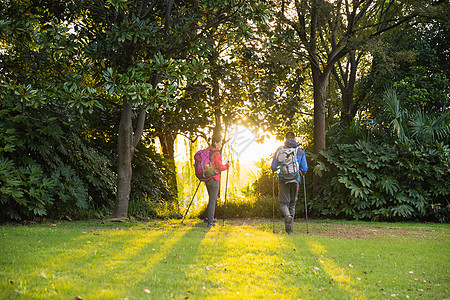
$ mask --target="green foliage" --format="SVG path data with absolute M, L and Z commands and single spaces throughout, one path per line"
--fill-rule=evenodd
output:
M 254 162 L 254 165 L 256 172 L 252 174 L 252 178 L 251 189 L 256 196 L 272 196 L 274 191 L 276 196 L 278 193 L 278 183 L 276 177 L 274 182 L 274 175 L 270 167 L 271 161 L 272 158 L 265 158 L 267 159 L 262 158 L 259 162 Z M 272 190 L 275 189 L 275 191 Z
M 350 125 L 336 124 L 329 130 L 328 148 L 322 154 L 324 159 L 314 158 L 317 164 L 314 172 L 320 176 L 317 194 L 312 202 L 313 212 L 322 215 L 361 219 L 408 220 L 426 220 L 449 222 L 450 216 L 449 189 L 449 152 L 450 122 L 448 110 L 449 101 L 448 92 L 448 57 L 443 49 L 448 48 L 448 24 L 434 22 L 426 25 L 417 25 L 396 30 L 384 35 L 382 39 L 386 47 L 376 50 L 370 75 L 360 81 L 358 94 L 366 97 L 365 101 L 359 103 L 363 109 L 358 120 L 354 120 Z
M 4 97 L 0 113 L 2 117 L 0 125 L 0 202 L 4 208 L 0 215 L 0 220 L 20 220 L 46 216 L 56 218 L 60 218 L 67 215 L 73 218 L 102 217 L 112 208 L 116 183 L 116 176 L 113 170 L 115 163 L 115 157 L 112 153 L 117 145 L 112 132 L 102 128 L 111 127 L 112 115 L 96 112 L 85 119 L 67 113 L 63 116 L 42 106 L 32 109 L 16 107 Z M 139 144 L 133 162 L 132 194 L 130 196 L 130 213 L 135 216 L 144 218 L 157 216 L 161 211 L 155 209 L 155 205 L 167 205 L 173 202 L 173 184 L 167 170 L 167 164 L 156 151 L 157 150 L 146 142 Z M 169 208 L 161 214 L 168 215 Z M 172 207 L 171 211 L 176 211 L 177 207 Z
M 217 203 L 215 214 L 215 218 L 219 219 L 226 218 L 226 219 L 233 218 L 273 218 L 273 202 L 275 199 L 275 218 L 282 218 L 282 214 L 279 208 L 278 198 L 273 199 L 272 195 L 258 195 L 260 196 L 252 195 L 247 196 L 239 193 L 230 193 L 227 197 L 227 201 L 226 205 L 223 200 Z M 206 216 L 206 203 L 199 211 L 199 217 L 203 220 Z
M 49 216 L 60 217 L 66 214 L 72 214 L 81 209 L 111 205 L 110 201 L 115 185 L 115 175 L 110 169 L 111 163 L 101 152 L 91 146 L 88 141 L 80 138 L 80 128 L 74 124 L 70 125 L 57 118 L 58 114 L 41 106 L 31 109 L 15 105 L 8 97 L 8 93 L 1 93 L 3 100 L 0 112 L 3 118 L 0 124 L 0 200 L 4 208 L 0 215 L 0 220 L 11 219 L 15 220 L 28 219 L 38 216 Z
M 129 210 L 129 215 L 141 219 L 154 218 L 163 216 L 178 211 L 174 199 L 174 192 L 175 188 L 172 175 L 167 162 L 158 154 L 153 146 L 147 146 L 144 141 L 138 145 L 137 150 L 133 159 L 132 190 L 130 197 Z M 166 207 L 165 211 L 161 211 L 161 207 Z
M 104 3 L 109 9 L 101 10 L 103 3 L 52 1 L 0 3 L 0 46 L 1 75 L 0 82 L 0 175 L 0 200 L 5 208 L 0 214 L 0 220 L 17 220 L 43 216 L 59 218 L 67 214 L 73 218 L 104 215 L 112 207 L 116 185 L 116 161 L 118 112 L 124 98 L 138 106 L 143 104 L 150 109 L 173 102 L 174 82 L 186 68 L 164 57 L 156 50 L 151 53 L 140 52 L 151 64 L 125 62 L 123 69 L 118 61 L 123 62 L 125 44 L 146 41 L 157 45 L 159 40 L 150 38 L 154 32 L 149 23 L 127 14 L 118 27 L 104 22 L 96 23 L 104 12 L 115 21 L 117 14 L 109 3 Z M 155 149 L 148 150 L 143 148 L 136 156 L 132 200 L 167 201 L 171 196 L 168 185 L 161 173 L 165 166 L 155 154 Z M 164 68 L 170 72 L 158 87 L 150 81 L 150 75 Z M 128 8 L 128 1 L 115 1 L 113 6 L 119 10 Z M 83 5 L 92 5 L 86 10 Z
M 368 142 L 359 141 L 354 144 L 337 144 L 323 151 L 324 161 L 319 161 L 314 171 L 321 175 L 320 184 L 317 195 L 312 202 L 312 209 L 318 214 L 328 216 L 336 216 L 357 219 L 410 220 L 414 219 L 448 221 L 449 216 L 437 215 L 433 209 L 436 203 L 443 207 L 449 206 L 448 197 L 450 193 L 448 186 L 450 163 L 450 148 L 437 142 L 416 150 L 405 144 L 399 143 L 391 147 Z

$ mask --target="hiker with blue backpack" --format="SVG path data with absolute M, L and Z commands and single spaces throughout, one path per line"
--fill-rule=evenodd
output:
M 218 193 L 220 188 L 221 172 L 226 170 L 230 167 L 229 163 L 223 164 L 221 156 L 219 152 L 222 146 L 222 138 L 218 136 L 214 136 L 212 139 L 211 145 L 207 148 L 196 153 L 194 157 L 195 162 L 194 166 L 196 175 L 199 180 L 205 182 L 209 197 L 209 201 L 207 207 L 207 214 L 206 221 L 209 227 L 215 226 L 214 216 Z
M 291 131 L 286 133 L 284 145 L 277 149 L 272 160 L 271 169 L 278 174 L 280 208 L 285 218 L 285 231 L 289 234 L 293 233 L 293 223 L 295 215 L 295 208 L 297 200 L 299 185 L 301 181 L 301 176 L 307 173 L 308 168 L 304 151 L 300 148 L 295 138 L 295 134 Z

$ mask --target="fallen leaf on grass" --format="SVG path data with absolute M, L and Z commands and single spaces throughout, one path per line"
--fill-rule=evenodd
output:
M 149 293 L 150 293 L 150 290 L 146 287 L 144 287 L 144 292 Z
M 349 264 L 349 267 L 353 268 L 353 265 L 351 264 Z

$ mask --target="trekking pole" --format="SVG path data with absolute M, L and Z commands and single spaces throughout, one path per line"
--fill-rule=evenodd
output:
M 308 216 L 307 205 L 306 194 L 306 190 L 305 175 L 303 175 L 303 180 L 304 190 L 305 206 L 306 223 L 306 226 L 307 234 L 309 234 L 308 227 Z
M 195 196 L 198 190 L 201 183 L 201 181 L 200 181 L 195 191 L 193 196 L 187 209 L 182 219 L 181 224 L 183 224 L 183 222 L 189 210 Z
M 275 204 L 274 204 L 275 202 L 275 190 L 274 192 L 275 184 L 275 172 L 273 172 L 273 233 L 275 233 L 275 227 L 274 223 L 275 215 L 275 208 L 274 210 Z
M 225 195 L 224 205 L 223 212 L 223 225 L 221 226 L 224 226 L 225 218 L 225 211 L 227 196 L 227 190 L 228 180 L 229 166 L 227 170 L 226 180 Z

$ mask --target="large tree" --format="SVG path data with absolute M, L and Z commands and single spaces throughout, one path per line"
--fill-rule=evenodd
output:
M 307 57 L 310 65 L 314 92 L 314 152 L 318 153 L 325 148 L 326 116 L 327 84 L 336 64 L 348 54 L 350 63 L 356 64 L 357 55 L 354 51 L 384 32 L 417 16 L 417 11 L 412 9 L 411 3 L 407 1 L 381 0 L 350 1 L 344 0 L 333 1 L 317 0 L 297 0 L 293 2 L 282 0 L 277 2 L 279 14 L 279 25 L 277 29 L 280 34 L 284 34 L 285 38 L 279 40 L 284 43 L 283 48 L 302 57 Z M 345 107 L 351 107 L 351 103 L 346 103 Z M 352 91 L 352 84 L 346 88 Z M 419 1 L 415 4 L 427 5 Z M 354 68 L 349 75 L 354 76 Z
M 163 106 L 169 107 L 181 78 L 187 74 L 192 65 L 186 59 L 190 50 L 197 48 L 209 29 L 218 25 L 228 18 L 237 8 L 234 3 L 225 4 L 221 1 L 177 1 L 173 0 L 161 1 L 112 1 L 107 2 L 89 1 L 79 1 L 86 10 L 86 17 L 78 24 L 80 28 L 74 28 L 82 35 L 86 37 L 86 51 L 97 68 L 96 76 L 97 86 L 108 94 L 109 99 L 122 107 L 118 136 L 118 179 L 116 199 L 112 218 L 127 218 L 129 198 L 131 186 L 132 164 L 133 155 L 143 133 L 147 111 L 157 110 Z
M 144 129 L 147 112 L 155 112 L 172 107 L 177 98 L 175 94 L 179 92 L 188 81 L 190 76 L 194 76 L 202 70 L 195 70 L 196 65 L 192 53 L 208 48 L 207 40 L 211 38 L 211 33 L 215 33 L 213 29 L 238 17 L 243 10 L 251 11 L 260 2 L 232 1 L 191 1 L 177 0 L 155 1 L 143 0 L 127 1 L 111 0 L 107 2 L 81 0 L 77 1 L 85 10 L 85 17 L 73 27 L 86 42 L 85 51 L 94 64 L 95 72 L 94 80 L 98 91 L 107 95 L 108 100 L 121 106 L 122 112 L 118 135 L 118 179 L 116 200 L 112 218 L 125 218 L 127 214 L 133 155 Z M 169 154 L 174 135 L 166 130 L 160 134 L 166 137 Z
M 245 98 L 243 90 L 242 76 L 237 75 L 243 70 L 240 61 L 241 50 L 246 41 L 258 30 L 256 24 L 266 23 L 266 17 L 270 12 L 266 1 L 256 1 L 250 2 L 240 1 L 234 10 L 229 11 L 229 17 L 216 26 L 208 29 L 202 39 L 203 47 L 199 47 L 194 51 L 189 52 L 189 58 L 194 60 L 199 67 L 197 73 L 192 76 L 186 76 L 184 86 L 178 89 L 174 98 L 176 102 L 169 107 L 163 107 L 157 112 L 149 115 L 149 125 L 159 137 L 164 155 L 173 162 L 175 153 L 174 146 L 176 137 L 181 134 L 194 141 L 200 137 L 206 141 L 213 135 L 225 135 L 228 127 L 237 119 Z M 173 173 L 175 174 L 175 164 L 172 164 Z

